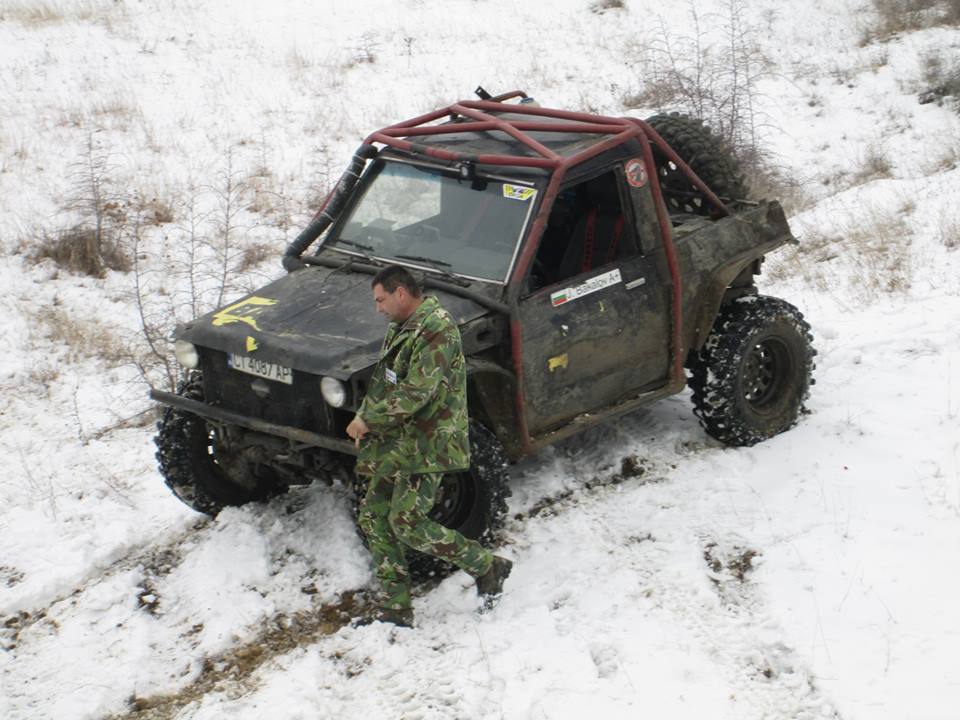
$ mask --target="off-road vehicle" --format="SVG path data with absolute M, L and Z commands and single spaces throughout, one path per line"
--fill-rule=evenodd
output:
M 152 392 L 165 407 L 157 438 L 159 466 L 171 490 L 190 507 L 209 514 L 314 481 L 351 482 L 354 447 L 345 434 L 377 359 L 386 324 L 374 312 L 370 280 L 386 264 L 403 264 L 417 273 L 459 324 L 468 368 L 472 467 L 445 479 L 433 516 L 472 537 L 489 541 L 505 513 L 506 463 L 578 431 L 691 387 L 695 411 L 705 431 L 727 445 L 751 445 L 794 426 L 801 413 L 814 369 L 809 327 L 798 310 L 783 300 L 758 294 L 755 282 L 766 254 L 793 239 L 779 203 L 750 201 L 736 160 L 703 124 L 679 115 L 658 115 L 645 121 L 541 108 L 520 91 L 456 104 L 375 132 L 361 145 L 322 210 L 284 253 L 285 277 L 177 329 L 177 359 L 191 372 L 178 393 Z

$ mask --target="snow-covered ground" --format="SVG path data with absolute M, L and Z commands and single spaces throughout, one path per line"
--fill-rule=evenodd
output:
M 494 92 L 522 87 L 546 105 L 619 114 L 644 87 L 642 51 L 660 33 L 691 33 L 689 7 L 640 0 L 597 13 L 587 0 L 523 3 L 506 0 L 299 2 L 0 0 L 0 283 L 5 289 L 0 376 L 0 716 L 7 718 L 361 718 L 825 718 L 903 720 L 960 719 L 960 581 L 955 571 L 960 538 L 960 120 L 948 105 L 918 104 L 929 56 L 960 57 L 957 27 L 935 27 L 860 46 L 873 17 L 866 2 L 746 0 L 741 6 L 766 65 L 755 99 L 760 131 L 784 178 L 793 181 L 791 222 L 803 245 L 768 261 L 762 290 L 798 304 L 811 322 L 819 355 L 809 414 L 791 431 L 752 449 L 724 449 L 697 426 L 686 393 L 562 443 L 512 468 L 511 517 L 503 550 L 516 564 L 498 609 L 478 617 L 471 580 L 460 573 L 417 595 L 415 630 L 342 626 L 374 582 L 343 491 L 312 487 L 205 520 L 168 493 L 155 467 L 146 383 L 131 359 L 146 359 L 133 272 L 109 271 L 99 280 L 30 259 L 32 247 L 85 217 L 90 162 L 104 173 L 104 191 L 117 202 L 108 217 L 140 264 L 142 313 L 158 327 L 217 302 L 217 273 L 189 273 L 187 248 L 209 269 L 226 255 L 233 294 L 281 273 L 277 257 L 367 131 L 470 95 L 477 83 Z M 707 40 L 720 42 L 727 0 L 697 2 Z M 129 218 L 150 216 L 134 247 Z

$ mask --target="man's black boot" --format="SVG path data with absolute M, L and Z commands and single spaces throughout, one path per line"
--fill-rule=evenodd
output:
M 480 612 L 485 612 L 493 608 L 501 596 L 504 582 L 511 573 L 513 563 L 508 559 L 494 555 L 493 561 L 488 571 L 483 575 L 476 578 L 476 588 L 481 600 Z
M 377 611 L 367 616 L 356 619 L 352 624 L 355 627 L 361 627 L 377 622 L 389 623 L 399 627 L 412 628 L 414 619 L 413 610 L 409 608 L 405 609 L 401 609 L 379 608 Z

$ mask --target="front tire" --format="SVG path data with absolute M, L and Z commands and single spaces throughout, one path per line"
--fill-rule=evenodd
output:
M 194 414 L 166 407 L 157 426 L 158 432 L 155 438 L 159 468 L 168 487 L 183 502 L 195 511 L 214 517 L 225 507 L 243 505 L 250 502 L 265 500 L 281 491 L 275 484 L 264 480 L 250 479 L 243 484 L 231 478 L 217 460 L 217 451 L 214 433 L 204 419 Z M 196 371 L 180 384 L 176 393 L 188 399 L 203 401 L 202 376 Z
M 724 443 L 733 446 L 750 446 L 785 431 L 797 423 L 809 393 L 815 356 L 809 326 L 798 309 L 781 299 L 767 296 L 746 296 L 735 300 L 722 309 L 704 346 L 692 361 L 690 382 L 696 414 L 707 433 Z

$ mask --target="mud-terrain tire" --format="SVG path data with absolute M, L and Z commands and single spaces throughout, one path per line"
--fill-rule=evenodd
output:
M 243 505 L 250 502 L 266 500 L 287 488 L 265 482 L 251 488 L 232 480 L 218 464 L 211 441 L 211 435 L 207 423 L 199 416 L 166 406 L 157 425 L 158 432 L 155 438 L 157 449 L 156 455 L 161 473 L 168 487 L 181 501 L 198 512 L 215 517 L 224 507 Z M 202 375 L 195 371 L 177 388 L 177 394 L 188 399 L 203 401 Z
M 746 296 L 735 300 L 722 309 L 706 342 L 690 364 L 694 411 L 707 433 L 724 443 L 733 446 L 750 446 L 787 430 L 798 422 L 811 387 L 815 353 L 809 326 L 798 309 L 781 299 L 767 296 Z
M 429 514 L 430 518 L 461 533 L 468 538 L 476 540 L 486 547 L 492 547 L 497 541 L 507 515 L 507 500 L 511 495 L 506 457 L 502 445 L 493 433 L 477 422 L 471 422 L 469 429 L 471 452 L 471 466 L 468 471 L 448 474 L 443 479 L 434 508 Z M 411 549 L 407 549 L 407 561 L 412 577 L 419 580 L 444 577 L 457 569 L 452 565 Z M 360 504 L 366 492 L 366 481 L 356 476 L 354 483 L 354 515 L 358 516 Z M 357 526 L 365 545 L 367 540 Z
M 655 115 L 645 120 L 713 192 L 724 202 L 748 198 L 749 190 L 740 164 L 727 144 L 718 137 L 702 121 L 677 113 Z M 714 214 L 715 208 L 702 192 L 687 178 L 685 174 L 654 145 L 653 151 L 664 199 L 671 213 L 689 213 L 706 216 Z

